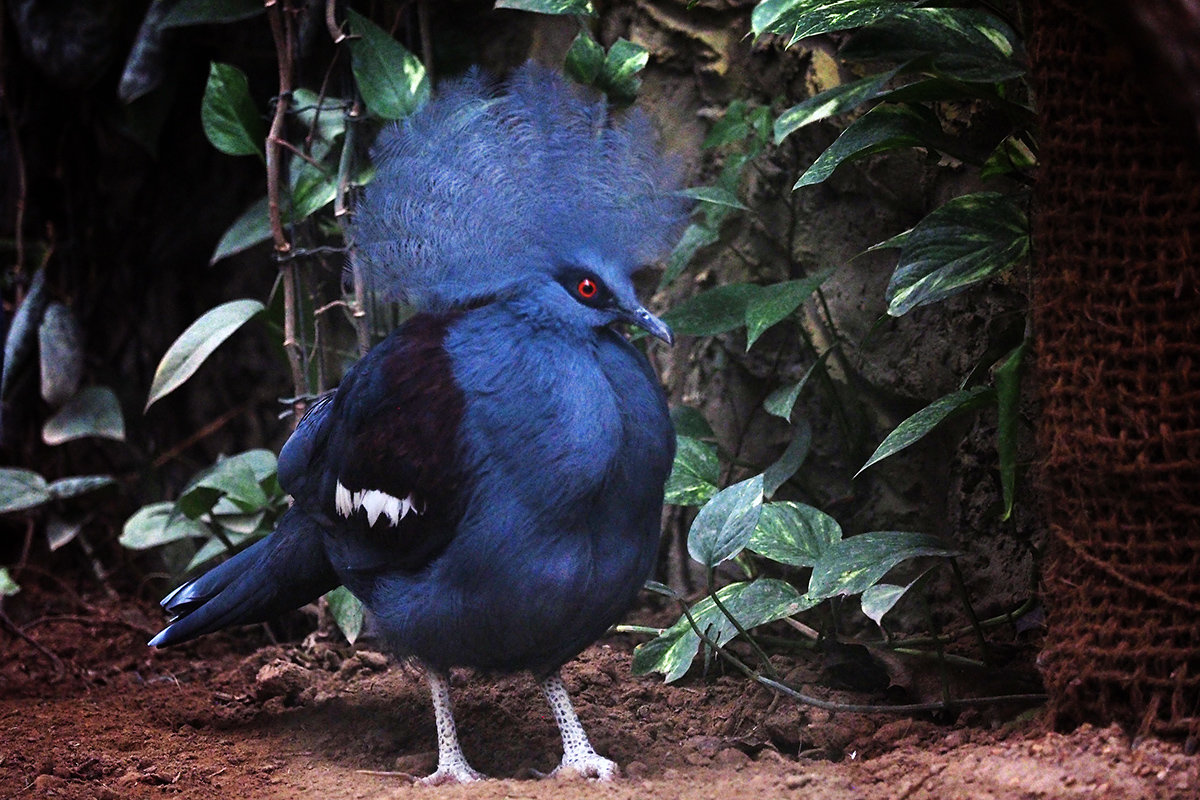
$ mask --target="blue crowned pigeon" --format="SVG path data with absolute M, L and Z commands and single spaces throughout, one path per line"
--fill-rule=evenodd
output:
M 631 275 L 669 250 L 688 211 L 675 189 L 677 169 L 659 155 L 650 123 L 636 111 L 619 116 L 545 68 L 529 63 L 499 85 L 477 71 L 447 85 L 423 109 L 381 134 L 373 154 L 379 172 L 362 197 L 351 232 L 357 263 L 375 287 L 415 308 L 416 313 L 350 369 L 336 391 L 313 403 L 280 453 L 277 476 L 294 501 L 272 534 L 163 599 L 174 621 L 149 644 L 172 645 L 232 625 L 264 621 L 343 584 L 371 611 L 382 640 L 400 656 L 422 662 L 431 687 L 438 735 L 438 766 L 426 783 L 468 782 L 484 777 L 464 759 L 455 730 L 446 672 L 459 665 L 486 671 L 529 671 L 540 680 L 563 737 L 561 770 L 607 780 L 617 774 L 616 764 L 594 752 L 570 703 L 558 670 L 625 613 L 655 563 L 664 485 L 673 461 L 674 437 L 663 392 L 646 359 L 612 325 L 627 322 L 671 344 L 672 331 L 637 300 Z

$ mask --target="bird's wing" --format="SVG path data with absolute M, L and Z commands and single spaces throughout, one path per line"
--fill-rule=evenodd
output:
M 358 569 L 418 569 L 444 548 L 454 534 L 463 503 L 456 442 L 464 403 L 443 344 L 446 328 L 455 316 L 422 314 L 409 320 L 352 367 L 332 397 L 320 399 L 311 407 L 279 455 L 280 484 L 295 497 L 296 503 L 327 520 L 330 535 L 341 542 L 345 560 Z

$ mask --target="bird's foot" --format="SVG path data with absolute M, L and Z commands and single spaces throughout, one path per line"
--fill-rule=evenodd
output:
M 432 786 L 453 785 L 466 784 L 486 780 L 488 776 L 476 770 L 464 760 L 460 762 L 448 764 L 440 764 L 435 772 L 418 781 L 420 785 Z
M 620 776 L 619 766 L 613 761 L 592 752 L 572 757 L 564 757 L 563 762 L 545 777 L 551 778 L 572 779 L 587 778 L 602 781 L 610 781 Z

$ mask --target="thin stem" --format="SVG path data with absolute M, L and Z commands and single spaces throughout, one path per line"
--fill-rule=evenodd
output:
M 294 29 L 286 5 L 287 0 L 267 0 L 266 9 L 278 60 L 279 83 L 274 115 L 266 143 L 266 160 L 269 218 L 277 260 L 285 258 L 292 248 L 283 227 L 281 198 L 283 185 L 282 164 L 282 150 L 285 145 L 284 130 L 293 84 Z M 287 355 L 292 376 L 294 396 L 298 398 L 308 394 L 308 383 L 304 368 L 304 357 L 297 333 L 298 297 L 296 264 L 286 260 L 280 267 L 284 290 L 284 349 Z M 304 410 L 302 400 L 293 406 L 295 422 L 300 419 Z
M 432 37 L 430 25 L 428 0 L 418 0 L 417 11 L 419 33 L 424 67 L 431 86 L 435 79 L 434 71 Z
M 297 337 L 296 317 L 298 313 L 297 268 L 295 262 L 288 262 L 281 267 L 284 289 L 284 302 L 285 308 L 283 345 L 287 354 L 292 373 L 294 397 L 301 398 L 309 393 L 308 383 L 303 364 L 303 353 Z M 303 415 L 304 401 L 298 399 L 293 408 L 296 422 Z
M 308 154 L 285 139 L 278 140 L 279 146 L 283 147 L 308 163 L 322 173 L 323 177 L 329 177 L 325 172 L 325 170 L 321 163 Z
M 923 593 L 919 596 L 931 631 L 935 637 L 935 646 L 939 669 L 944 703 L 948 703 L 950 699 L 950 686 L 948 666 L 943 645 L 940 639 L 940 633 L 930 603 Z
M 281 153 L 284 129 L 292 88 L 292 45 L 289 26 L 284 18 L 281 3 L 287 0 L 266 0 L 266 10 L 275 46 L 278 65 L 278 92 L 271 126 L 265 143 L 269 216 L 275 250 L 278 255 L 286 254 L 291 246 L 283 229 L 281 196 L 283 183 Z
M 769 676 L 774 678 L 778 676 L 766 653 L 742 625 L 740 621 L 726 608 L 719 598 L 717 592 L 712 590 L 712 582 L 714 569 L 710 567 L 709 572 L 709 594 L 716 607 L 733 625 L 738 632 L 748 643 L 753 650 L 763 666 L 764 670 Z
M 948 697 L 941 702 L 899 705 L 855 704 L 836 703 L 807 695 L 780 681 L 758 673 L 701 630 L 686 605 L 683 610 L 691 626 L 701 640 L 747 677 L 766 687 L 780 692 L 806 705 L 834 712 L 857 713 L 887 713 L 902 714 L 925 713 L 935 711 L 953 711 L 960 708 L 1006 704 L 1030 704 L 1044 702 L 1047 695 L 1039 693 L 954 699 Z
M 956 588 L 959 593 L 971 624 L 971 628 L 975 634 L 984 664 L 991 665 L 990 649 L 987 642 L 981 625 L 972 603 L 961 571 L 956 558 L 952 557 L 949 560 Z
M 965 698 L 952 698 L 942 702 L 895 705 L 861 704 L 837 703 L 806 695 L 781 682 L 759 675 L 755 675 L 751 677 L 758 683 L 781 692 L 807 705 L 834 712 L 857 713 L 886 713 L 905 714 L 924 713 L 936 711 L 954 711 L 961 708 L 1007 704 L 1032 704 L 1045 702 L 1046 694 L 1036 693 Z
M 32 647 L 50 661 L 55 671 L 55 678 L 61 677 L 66 671 L 64 663 L 55 653 L 30 636 L 0 609 L 0 627 Z
M 867 646 L 873 646 L 895 648 L 911 648 L 935 645 L 939 640 L 943 643 L 948 643 L 973 632 L 972 626 L 967 626 L 955 632 L 935 637 L 931 636 L 889 641 L 876 641 L 846 640 L 845 644 L 859 644 Z M 1037 598 L 1031 596 L 1015 609 L 979 622 L 980 627 L 985 628 L 995 627 L 1006 624 L 1013 624 L 1014 620 L 1019 618 L 1034 608 L 1037 603 Z
M 337 0 L 327 0 L 325 11 L 325 20 L 327 28 L 334 44 L 338 44 L 348 37 L 342 30 L 342 25 L 337 22 L 336 15 L 336 10 Z
M 344 230 L 349 211 L 345 202 L 349 192 L 351 165 L 357 137 L 358 122 L 362 113 L 361 101 L 356 97 L 349 114 L 339 167 L 339 186 L 335 204 L 335 217 Z M 366 310 L 367 291 L 361 266 L 357 259 L 351 259 L 354 299 L 350 307 L 350 311 L 357 339 L 359 354 L 364 356 L 372 344 Z M 354 243 L 347 241 L 351 248 Z
M 616 634 L 637 634 L 653 636 L 657 637 L 663 634 L 666 629 L 647 626 L 627 624 L 619 624 L 613 626 L 609 629 L 609 633 Z

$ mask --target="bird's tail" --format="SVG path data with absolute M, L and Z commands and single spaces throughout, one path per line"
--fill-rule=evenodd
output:
M 293 507 L 285 513 L 271 534 L 203 575 L 177 588 L 161 601 L 161 606 L 175 618 L 171 623 L 147 643 L 151 646 L 175 645 L 230 626 L 265 621 L 311 601 L 340 584 L 323 546 L 321 528 L 300 509 Z

